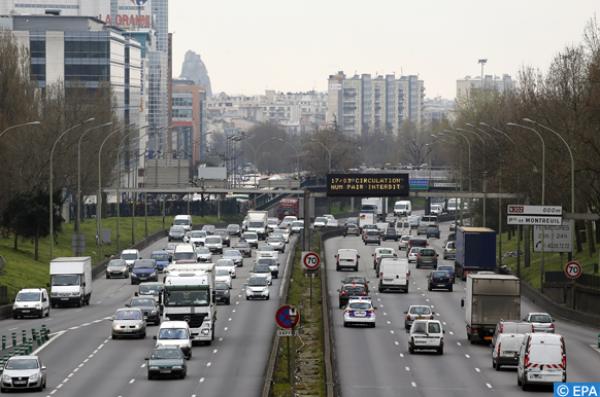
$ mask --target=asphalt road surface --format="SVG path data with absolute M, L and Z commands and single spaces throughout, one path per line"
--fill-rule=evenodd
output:
M 123 307 L 137 289 L 129 280 L 100 278 L 94 281 L 91 305 L 80 308 L 52 308 L 50 317 L 45 319 L 0 320 L 0 335 L 24 329 L 38 328 L 45 323 L 56 336 L 38 353 L 47 368 L 47 390 L 31 394 L 44 396 L 87 397 L 182 396 L 259 396 L 261 390 L 275 326 L 274 314 L 280 302 L 281 278 L 286 271 L 285 266 L 288 249 L 285 254 L 280 256 L 280 278 L 272 281 L 269 301 L 247 301 L 241 287 L 248 277 L 255 258 L 245 258 L 243 267 L 238 267 L 231 294 L 231 305 L 218 305 L 215 341 L 209 346 L 194 346 L 192 359 L 188 363 L 187 377 L 182 380 L 156 380 L 148 381 L 144 358 L 148 357 L 156 342 L 151 338 L 156 334 L 158 327 L 148 326 L 146 339 L 111 339 L 111 317 L 117 308 Z M 164 239 L 141 252 L 144 258 L 149 257 L 151 251 L 164 248 L 168 242 Z M 213 262 L 219 257 L 213 255 Z
M 414 264 L 410 264 L 411 272 L 409 293 L 377 293 L 377 282 L 371 256 L 377 245 L 365 246 L 359 236 L 332 238 L 326 242 L 327 256 L 326 260 L 330 306 L 333 311 L 333 328 L 336 359 L 342 397 L 382 396 L 389 397 L 431 396 L 456 397 L 493 395 L 502 396 L 514 396 L 526 394 L 517 386 L 516 367 L 503 369 L 498 372 L 491 367 L 491 347 L 482 345 L 471 345 L 466 338 L 464 311 L 459 302 L 465 295 L 464 282 L 457 280 L 453 292 L 439 291 L 428 291 L 426 278 L 431 269 L 416 269 Z M 368 276 L 377 318 L 376 328 L 344 328 L 342 310 L 338 309 L 338 289 L 341 285 L 341 279 L 352 272 L 335 270 L 335 254 L 339 248 L 356 248 L 360 255 L 359 273 Z M 598 330 L 586 326 L 557 320 L 556 332 L 564 335 L 567 349 L 568 382 L 599 381 L 600 351 L 595 346 Z M 444 355 L 440 357 L 434 353 L 418 353 L 411 356 L 408 352 L 408 334 L 404 328 L 404 311 L 412 304 L 427 304 L 431 306 L 446 330 Z M 429 239 L 430 245 L 436 249 L 442 262 L 454 263 L 442 260 L 443 244 L 448 233 L 449 223 L 441 224 L 442 239 Z M 543 310 L 523 298 L 522 303 L 522 314 Z M 398 242 L 386 241 L 381 245 L 398 249 Z M 551 395 L 552 388 L 542 388 L 535 391 Z

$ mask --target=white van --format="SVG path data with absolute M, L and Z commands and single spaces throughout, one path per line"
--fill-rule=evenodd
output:
M 45 316 L 49 316 L 50 310 L 50 306 L 49 297 L 46 289 L 42 288 L 33 288 L 20 290 L 16 296 L 12 309 L 12 314 L 14 319 L 25 317 L 34 316 L 41 318 Z
M 198 261 L 198 255 L 194 245 L 186 243 L 182 244 L 178 244 L 175 249 L 173 256 L 172 264 L 176 264 L 177 262 L 186 261 Z
M 408 216 L 412 214 L 412 208 L 411 201 L 407 200 L 399 200 L 401 201 L 396 201 L 394 205 L 394 214 L 397 216 Z
M 409 279 L 410 273 L 408 260 L 405 258 L 382 258 L 379 267 L 379 286 L 378 288 L 379 292 L 383 292 L 387 290 L 400 290 L 406 293 L 409 291 Z
M 357 249 L 339 249 L 335 256 L 336 260 L 336 271 L 339 271 L 345 268 L 350 268 L 354 270 L 354 271 L 358 271 L 360 254 L 359 256 Z
M 192 229 L 192 216 L 190 215 L 176 215 L 173 221 L 173 226 L 178 225 L 184 226 L 184 227 L 186 231 L 191 231 Z
M 157 335 L 153 337 L 156 341 L 156 347 L 165 346 L 178 346 L 181 350 L 188 361 L 192 355 L 192 343 L 190 329 L 188 323 L 185 321 L 163 321 L 160 326 Z
M 564 339 L 561 335 L 556 334 L 538 333 L 527 333 L 520 347 L 517 374 L 517 383 L 525 391 L 531 384 L 542 384 L 551 385 L 556 382 L 566 382 L 567 376 L 567 361 L 565 344 Z

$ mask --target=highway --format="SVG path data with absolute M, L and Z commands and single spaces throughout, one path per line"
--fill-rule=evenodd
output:
M 491 367 L 491 347 L 482 345 L 471 345 L 466 338 L 464 312 L 460 304 L 461 298 L 465 296 L 464 282 L 458 280 L 453 292 L 439 291 L 428 292 L 426 277 L 431 269 L 415 269 L 415 265 L 411 263 L 411 279 L 409 293 L 378 293 L 376 287 L 378 282 L 372 264 L 372 254 L 376 245 L 365 246 L 358 236 L 330 238 L 326 243 L 326 261 L 330 307 L 333 312 L 333 329 L 337 369 L 342 397 L 385 396 L 410 396 L 477 397 L 485 395 L 514 396 L 527 394 L 517 386 L 516 367 L 503 369 L 498 372 Z M 343 328 L 342 311 L 338 309 L 338 289 L 341 285 L 341 279 L 352 272 L 347 271 L 339 272 L 335 270 L 335 254 L 339 248 L 356 248 L 361 256 L 359 273 L 369 277 L 370 289 L 377 315 L 377 328 Z M 595 347 L 598 331 L 589 327 L 557 320 L 556 331 L 566 337 L 568 381 L 576 382 L 597 381 L 600 377 L 597 370 L 600 366 L 600 351 Z M 408 354 L 408 334 L 404 328 L 404 311 L 412 304 L 429 304 L 436 313 L 436 318 L 443 322 L 446 331 L 444 356 L 439 356 L 433 353 Z M 442 245 L 448 233 L 449 223 L 440 225 L 442 232 L 441 239 L 429 239 L 430 243 L 442 257 Z M 532 311 L 544 311 L 522 298 L 522 315 Z M 387 240 L 381 245 L 398 249 L 398 243 Z M 552 388 L 537 390 L 552 393 Z
M 47 323 L 52 333 L 57 333 L 54 339 L 39 352 L 42 361 L 47 367 L 47 390 L 31 394 L 44 396 L 88 397 L 179 396 L 183 397 L 204 396 L 258 396 L 263 386 L 265 370 L 275 327 L 274 314 L 279 304 L 281 279 L 274 279 L 270 291 L 271 297 L 269 301 L 247 301 L 240 287 L 248 277 L 253 263 L 253 258 L 245 258 L 243 267 L 237 267 L 237 278 L 233 280 L 231 305 L 218 305 L 215 341 L 209 346 L 194 346 L 192 358 L 188 363 L 187 377 L 182 380 L 147 380 L 144 358 L 149 356 L 155 342 L 152 338 L 158 327 L 148 326 L 146 339 L 111 339 L 111 317 L 116 309 L 124 305 L 137 289 L 129 280 L 100 278 L 95 280 L 91 305 L 83 308 L 53 308 L 48 319 L 5 320 L 0 323 L 1 333 L 6 334 L 12 330 L 29 329 Z M 142 251 L 142 257 L 147 258 L 153 250 L 161 249 L 167 245 L 166 238 Z M 284 273 L 288 250 L 280 258 L 280 277 Z

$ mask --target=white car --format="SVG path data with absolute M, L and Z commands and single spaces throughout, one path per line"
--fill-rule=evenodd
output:
M 282 253 L 286 252 L 285 251 L 285 247 L 286 243 L 284 238 L 280 235 L 273 235 L 268 237 L 267 237 L 266 241 L 269 246 L 273 248 L 273 249 Z
M 415 320 L 410 329 L 408 347 L 409 353 L 412 354 L 417 350 L 435 350 L 439 355 L 443 354 L 444 346 L 443 333 L 444 333 L 441 322 L 437 320 Z
M 193 230 L 186 236 L 187 240 L 187 242 L 195 245 L 196 246 L 200 246 L 204 245 L 207 235 L 205 231 L 197 230 Z
M 344 328 L 353 325 L 366 325 L 370 327 L 376 327 L 376 317 L 375 310 L 369 297 L 364 297 L 362 298 L 359 297 L 355 298 L 350 298 L 343 313 L 343 320 Z
M 222 237 L 218 235 L 210 235 L 206 237 L 204 245 L 207 248 L 212 252 L 222 254 L 223 252 L 223 244 Z
M 410 239 L 410 235 L 404 235 L 400 238 L 399 245 L 399 250 L 407 250 L 408 246 L 408 243 Z
M 534 312 L 528 314 L 524 319 L 524 321 L 531 323 L 533 327 L 534 333 L 555 333 L 555 328 L 554 321 L 550 314 L 541 312 Z
M 223 253 L 223 259 L 230 259 L 234 261 L 234 265 L 237 267 L 242 267 L 243 265 L 243 257 L 240 251 L 236 249 L 228 249 L 230 250 L 225 250 Z
M 292 223 L 298 220 L 299 219 L 295 216 L 285 216 L 279 225 L 279 227 L 291 227 Z
M 267 229 L 270 231 L 274 230 L 278 228 L 279 222 L 278 218 L 267 218 Z
M 304 228 L 304 221 L 302 220 L 298 220 L 291 223 L 291 233 L 300 233 Z
M 278 278 L 279 272 L 279 265 L 277 261 L 275 259 L 271 258 L 263 257 L 259 257 L 261 258 L 257 258 L 256 263 L 261 264 L 267 264 L 269 267 L 271 271 L 272 278 Z
M 338 227 L 339 225 L 338 221 L 335 219 L 328 219 L 326 225 L 326 227 Z
M 328 221 L 327 218 L 323 217 L 316 217 L 313 223 L 313 228 L 322 228 L 326 226 Z
M 416 263 L 418 254 L 422 249 L 424 247 L 412 247 L 408 253 L 407 256 L 409 263 L 414 262 Z
M 230 274 L 231 278 L 236 278 L 236 266 L 234 260 L 229 258 L 222 258 L 217 260 L 215 264 L 215 268 L 226 268 Z
M 269 290 L 269 284 L 267 278 L 262 276 L 256 276 L 256 275 L 249 278 L 245 288 L 246 300 L 255 299 L 260 299 L 269 300 L 270 295 Z
M 284 227 L 285 228 L 280 227 L 279 228 L 274 230 L 271 235 L 274 236 L 281 235 L 284 239 L 286 243 L 289 243 L 290 235 L 291 233 L 290 228 Z
M 275 250 L 268 244 L 263 244 L 261 243 L 257 249 L 256 252 L 256 258 L 270 258 L 275 259 L 278 263 L 279 259 L 279 252 Z
M 272 274 L 271 269 L 269 265 L 265 263 L 256 263 L 251 273 L 251 276 L 255 276 L 264 277 L 267 279 L 268 285 L 272 285 Z
M 228 269 L 224 267 L 215 267 L 215 283 L 219 283 L 220 282 L 226 284 L 231 290 L 232 286 L 232 278 L 230 273 Z
M 204 247 L 200 247 L 196 248 L 197 259 L 201 262 L 211 262 L 212 260 L 212 254 L 210 250 L 208 248 Z
M 10 357 L 3 366 L 3 371 L 0 376 L 1 380 L 0 384 L 2 393 L 15 390 L 21 391 L 29 389 L 30 390 L 41 391 L 46 388 L 46 367 L 40 361 L 39 356 L 29 355 L 17 356 Z
M 121 252 L 121 256 L 119 257 L 125 261 L 129 269 L 131 270 L 135 261 L 142 258 L 141 254 L 140 254 L 139 250 L 135 249 L 126 249 Z
M 31 289 L 21 289 L 16 296 L 12 309 L 12 314 L 14 319 L 25 317 L 33 316 L 41 318 L 50 314 L 50 303 L 47 290 L 43 288 L 35 288 Z
M 245 241 L 252 247 L 256 248 L 258 245 L 259 238 L 257 233 L 253 232 L 244 232 L 241 238 Z
M 511 366 L 517 366 L 518 364 L 519 352 L 522 342 L 525 337 L 525 334 L 503 333 L 498 335 L 492 350 L 492 367 L 497 370 L 500 370 L 502 366 L 510 365 Z

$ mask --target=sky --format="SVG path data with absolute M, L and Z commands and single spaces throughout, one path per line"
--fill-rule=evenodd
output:
M 169 0 L 169 29 L 173 34 L 173 75 L 178 78 L 186 50 L 192 50 L 200 54 L 208 70 L 213 92 L 250 95 L 261 94 L 267 89 L 283 91 L 327 90 L 327 76 L 343 70 L 348 76 L 357 73 L 409 75 L 416 74 L 425 82 L 426 96 L 453 99 L 456 93 L 456 80 L 465 76 L 479 76 L 481 72 L 477 59 L 486 58 L 485 74 L 510 74 L 514 78 L 524 65 L 538 67 L 544 72 L 555 55 L 565 46 L 582 43 L 585 25 L 600 11 L 599 0 L 427 0 Z

